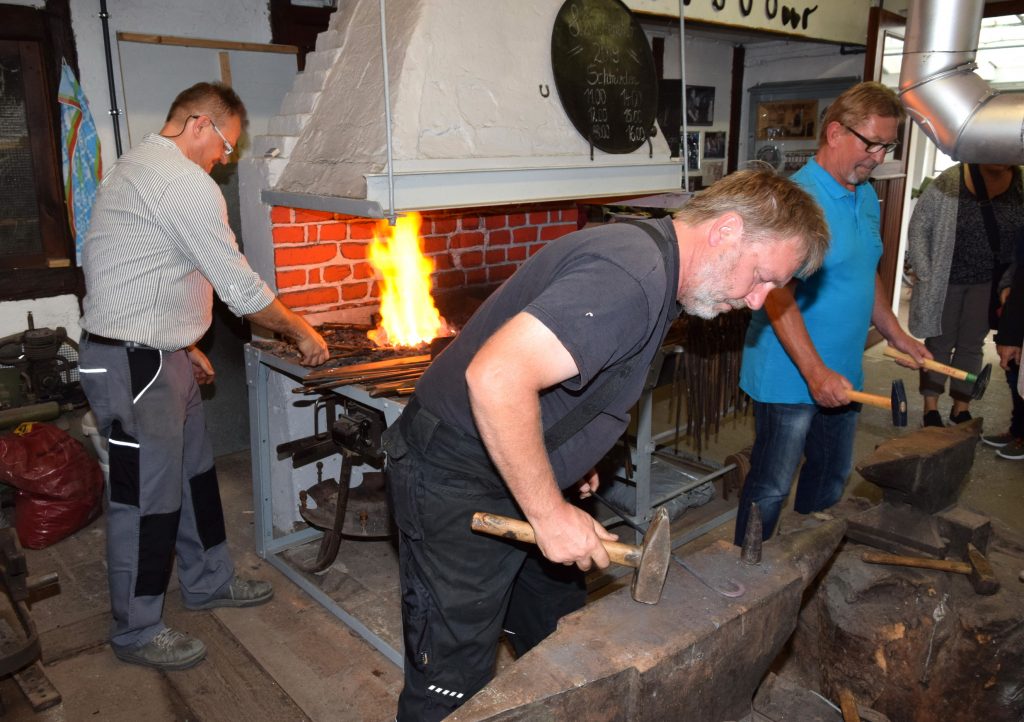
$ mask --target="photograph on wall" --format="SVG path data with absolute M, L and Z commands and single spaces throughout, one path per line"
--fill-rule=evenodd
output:
M 715 88 L 711 86 L 694 86 L 686 85 L 686 108 L 687 124 L 691 126 L 709 126 L 713 125 Z
M 816 138 L 818 111 L 818 99 L 808 100 L 774 101 L 758 103 L 756 136 L 757 140 L 787 140 L 812 139 Z
M 669 147 L 672 158 L 680 158 L 680 137 L 682 122 L 681 97 L 682 99 L 680 80 L 663 80 L 659 83 L 657 120 L 660 131 Z
M 702 164 L 702 174 L 704 185 L 708 186 L 722 179 L 724 172 L 724 160 L 720 160 L 710 161 L 705 159 Z
M 700 166 L 699 164 L 700 154 L 700 132 L 687 132 L 686 136 L 687 158 L 687 168 L 690 170 L 698 170 Z
M 706 131 L 704 134 L 704 143 L 703 158 L 725 158 L 726 135 L 726 131 Z

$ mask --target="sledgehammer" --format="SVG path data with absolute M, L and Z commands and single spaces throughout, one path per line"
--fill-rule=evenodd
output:
M 853 390 L 847 390 L 847 396 L 853 401 L 885 409 L 891 410 L 893 426 L 906 427 L 908 422 L 907 401 L 905 388 L 902 380 L 894 380 L 892 383 L 891 394 L 889 398 L 883 396 L 871 394 Z
M 928 370 L 973 384 L 971 391 L 971 398 L 978 401 L 983 397 L 991 376 L 992 370 L 991 364 L 986 364 L 980 372 L 976 374 L 928 359 L 925 359 L 922 364 Z M 891 347 L 886 347 L 883 354 L 894 359 L 913 362 L 913 358 Z
M 656 604 L 660 599 L 667 574 L 671 553 L 670 524 L 667 511 L 659 507 L 643 539 L 642 546 L 635 546 L 617 542 L 601 541 L 612 562 L 635 569 L 631 587 L 632 598 L 636 601 L 647 604 Z M 472 530 L 500 537 L 535 544 L 536 538 L 533 528 L 528 522 L 483 512 L 475 512 L 471 524 Z

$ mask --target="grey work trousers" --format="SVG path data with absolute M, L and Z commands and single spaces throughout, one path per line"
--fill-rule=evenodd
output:
M 949 284 L 942 312 L 941 335 L 925 339 L 925 345 L 937 361 L 974 374 L 981 370 L 983 359 L 983 345 L 989 332 L 988 321 L 988 310 L 991 283 L 976 284 Z M 938 397 L 944 392 L 947 376 L 938 373 L 922 370 L 920 374 L 920 393 L 924 396 Z M 950 395 L 954 400 L 970 402 L 973 383 L 950 378 Z
M 110 473 L 107 488 L 107 559 L 112 615 L 111 642 L 119 647 L 145 644 L 165 628 L 162 619 L 164 597 L 175 558 L 184 603 L 197 606 L 211 599 L 235 574 L 227 548 L 223 515 L 211 446 L 207 436 L 201 396 L 186 351 L 167 352 L 143 347 L 129 348 L 100 344 L 83 338 L 80 348 L 80 376 L 86 396 L 97 419 L 99 432 L 108 440 Z

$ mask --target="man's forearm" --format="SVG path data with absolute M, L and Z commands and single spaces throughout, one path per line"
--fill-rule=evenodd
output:
M 247 319 L 254 323 L 286 336 L 294 341 L 298 341 L 307 335 L 315 332 L 309 324 L 303 318 L 286 307 L 276 297 L 270 304 L 260 311 L 245 315 Z

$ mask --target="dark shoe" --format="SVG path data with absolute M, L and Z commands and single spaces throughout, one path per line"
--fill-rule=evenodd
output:
M 996 451 L 997 455 L 1006 459 L 1019 461 L 1024 459 L 1024 438 L 1016 438 L 1011 442 Z
M 955 414 L 951 412 L 950 417 L 949 417 L 952 424 L 954 425 L 971 421 L 973 418 L 968 410 L 963 411 Z
M 944 427 L 940 412 L 936 410 L 932 410 L 924 413 L 922 426 L 927 427 Z
M 199 640 L 172 629 L 166 628 L 144 645 L 124 647 L 110 644 L 114 653 L 121 661 L 168 671 L 178 671 L 193 667 L 205 658 L 207 651 L 204 644 Z
M 982 442 L 987 445 L 997 448 L 1002 448 L 1014 441 L 1015 437 L 1009 432 L 1004 433 L 984 436 L 981 437 Z
M 213 598 L 203 604 L 195 605 L 185 604 L 186 608 L 193 610 L 209 609 L 220 607 L 248 607 L 260 605 L 269 601 L 273 596 L 272 584 L 265 581 L 244 579 L 236 576 Z

